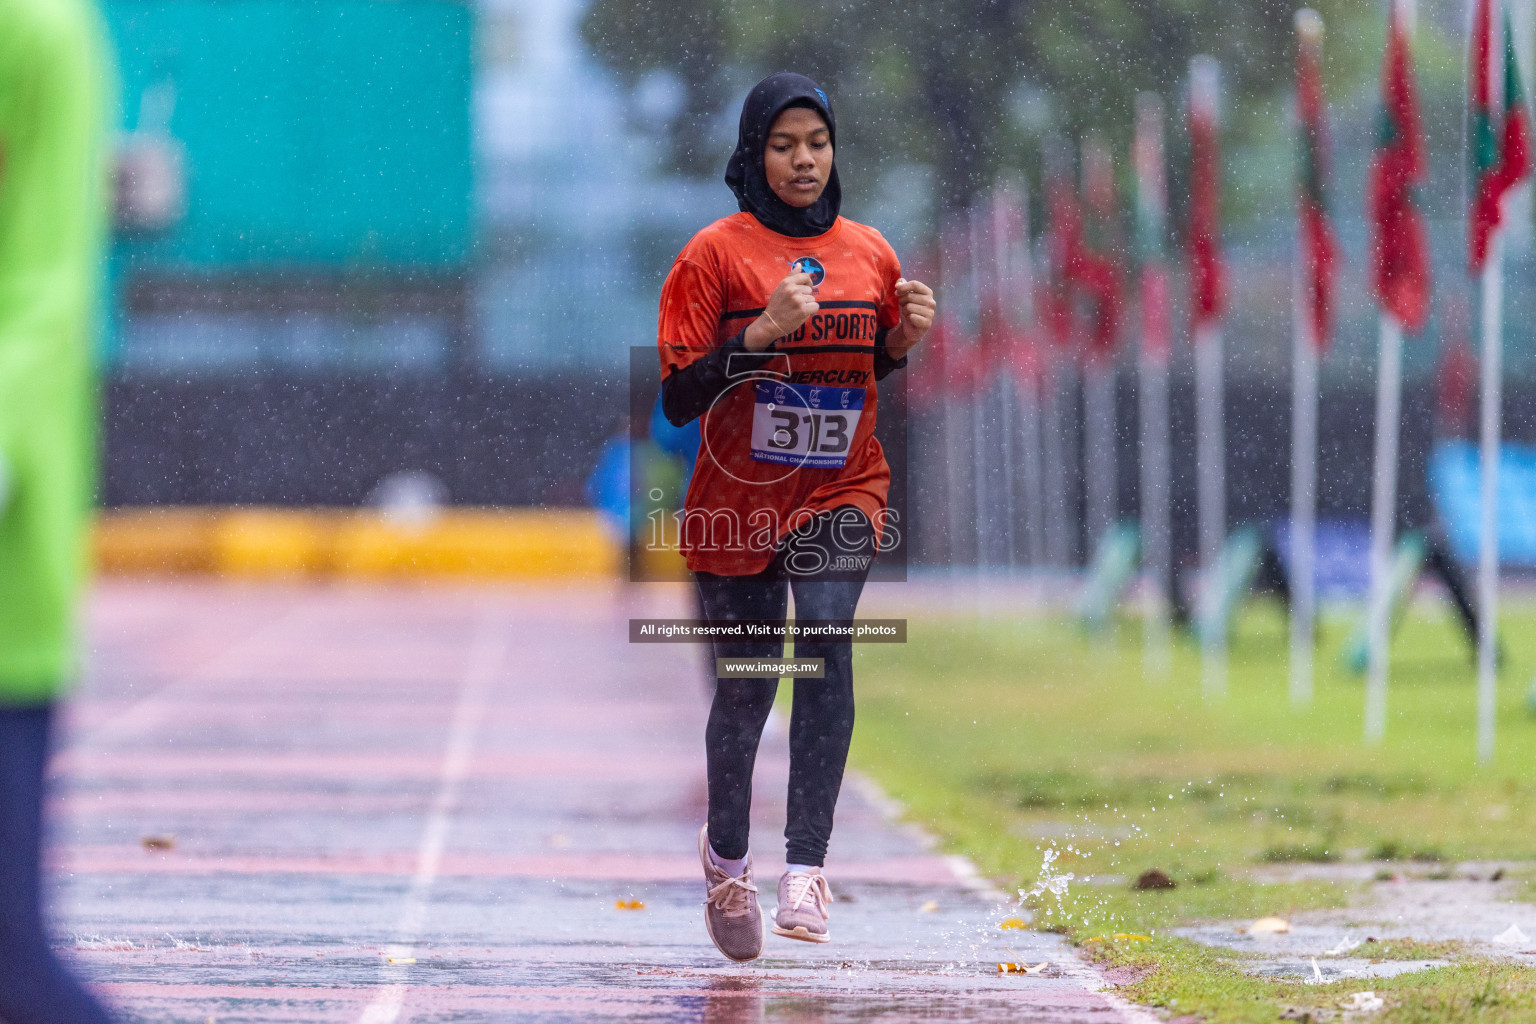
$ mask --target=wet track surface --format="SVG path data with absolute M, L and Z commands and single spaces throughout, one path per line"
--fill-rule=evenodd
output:
M 68 714 L 56 767 L 54 918 L 61 946 L 80 972 L 135 1022 L 392 1021 L 1122 1021 L 1151 1019 L 1096 991 L 1099 983 L 1052 935 L 996 928 L 1010 909 L 883 812 L 877 791 L 845 785 L 827 871 L 835 893 L 831 944 L 811 945 L 770 936 L 764 958 L 745 966 L 723 960 L 704 935 L 695 837 L 704 812 L 702 654 L 691 646 L 626 644 L 626 618 L 687 612 L 667 591 L 491 591 L 107 582 L 96 590 L 89 615 L 90 671 Z M 757 774 L 753 849 L 768 904 L 781 868 L 786 738 L 771 725 Z M 1056 963 L 1053 976 L 998 976 L 997 960 Z

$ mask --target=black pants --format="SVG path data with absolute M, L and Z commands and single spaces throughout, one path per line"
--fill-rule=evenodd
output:
M 841 507 L 815 518 L 805 529 L 792 533 L 767 569 L 754 575 L 731 577 L 701 572 L 696 575 L 705 615 L 712 622 L 751 620 L 784 623 L 789 589 L 793 588 L 797 621 L 851 621 L 874 553 L 874 529 L 867 516 L 852 507 Z M 844 639 L 795 639 L 795 659 L 823 658 L 825 678 L 795 680 L 790 728 L 790 770 L 786 834 L 788 863 L 819 865 L 824 862 L 854 723 L 851 641 Z M 718 678 L 706 732 L 709 839 L 716 854 L 732 860 L 747 855 L 752 774 L 760 737 L 777 693 L 777 678 Z M 783 656 L 782 641 L 732 641 L 714 643 L 716 657 L 775 658 Z
M 8 1024 L 108 1024 L 109 1018 L 98 1003 L 69 975 L 52 952 L 43 925 L 40 909 L 39 862 L 44 773 L 52 714 L 51 706 L 18 708 L 0 705 L 0 1020 Z

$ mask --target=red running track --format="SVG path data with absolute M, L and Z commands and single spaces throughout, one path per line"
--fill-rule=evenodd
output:
M 671 1021 L 1126 1021 L 1151 1019 L 1106 995 L 1054 936 L 996 929 L 1009 908 L 964 885 L 918 834 L 887 821 L 858 786 L 845 786 L 828 874 L 835 891 L 832 944 L 816 946 L 770 937 L 765 957 L 750 965 L 729 964 L 712 949 L 702 928 L 695 836 L 703 815 L 704 686 L 696 648 L 626 643 L 629 616 L 688 614 L 676 589 L 494 590 L 105 581 L 88 608 L 89 671 L 68 712 L 55 768 L 54 918 L 62 949 L 89 981 L 134 1022 Z M 756 781 L 755 846 L 766 893 L 781 869 L 786 740 L 771 725 Z M 998 977 L 1005 940 L 1015 958 L 1063 964 L 1060 977 Z M 617 910 L 617 900 L 642 900 L 644 910 Z M 145 848 L 154 836 L 170 840 L 170 849 Z

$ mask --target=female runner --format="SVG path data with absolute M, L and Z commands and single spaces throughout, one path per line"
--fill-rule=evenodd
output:
M 827 95 L 806 76 L 780 72 L 757 84 L 743 104 L 737 146 L 724 176 L 742 211 L 700 230 L 678 256 L 661 293 L 659 331 L 664 413 L 677 426 L 701 418 L 702 441 L 685 504 L 682 544 L 709 622 L 742 630 L 713 644 L 719 658 L 776 658 L 783 654 L 782 640 L 749 639 L 748 623 L 784 624 L 788 589 L 794 592 L 797 625 L 850 622 L 884 525 L 890 471 L 874 432 L 878 380 L 901 366 L 934 321 L 935 299 L 926 284 L 902 279 L 896 254 L 876 230 L 840 217 L 840 185 L 834 162 L 836 124 Z M 786 871 L 779 882 L 773 932 L 791 938 L 825 943 L 831 890 L 821 874 L 855 718 L 849 639 L 796 637 L 795 660 L 822 659 L 824 678 L 796 678 L 791 718 Z M 708 819 L 698 838 L 706 885 L 706 928 L 720 952 L 739 962 L 760 956 L 765 937 L 748 846 L 752 774 L 758 743 L 778 687 L 774 677 L 718 677 L 706 732 Z

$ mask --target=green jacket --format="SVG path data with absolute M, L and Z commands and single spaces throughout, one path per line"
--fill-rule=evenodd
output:
M 76 673 L 75 615 L 86 567 L 86 542 L 95 484 L 95 399 L 92 336 L 96 318 L 106 181 L 106 52 L 100 20 L 89 0 L 0 0 L 0 456 L 9 477 L 9 496 L 0 512 L 0 703 L 35 704 L 55 697 Z

